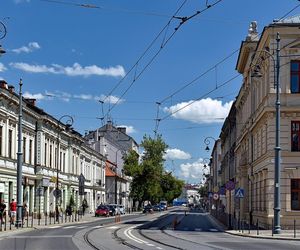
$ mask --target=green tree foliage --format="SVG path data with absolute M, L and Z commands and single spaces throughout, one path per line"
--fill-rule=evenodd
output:
M 178 180 L 170 174 L 165 173 L 164 168 L 164 159 L 163 157 L 168 146 L 159 135 L 155 140 L 148 136 L 144 136 L 141 146 L 144 148 L 144 152 L 139 163 L 139 156 L 135 151 L 131 151 L 124 158 L 124 173 L 133 178 L 131 185 L 130 195 L 135 201 L 139 201 L 140 205 L 144 201 L 148 200 L 154 203 L 160 202 L 158 200 L 164 199 L 170 202 L 181 194 L 181 190 L 183 185 L 183 181 Z
M 208 195 L 208 187 L 206 186 L 201 186 L 199 190 L 199 193 L 201 197 L 207 197 Z

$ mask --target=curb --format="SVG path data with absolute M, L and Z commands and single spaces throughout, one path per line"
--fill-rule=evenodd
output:
M 226 233 L 230 235 L 241 237 L 254 238 L 261 239 L 278 240 L 283 240 L 296 241 L 300 241 L 300 238 L 286 237 L 280 237 L 280 238 L 272 236 L 266 236 L 254 235 L 248 234 L 236 233 L 228 231 L 223 231 Z

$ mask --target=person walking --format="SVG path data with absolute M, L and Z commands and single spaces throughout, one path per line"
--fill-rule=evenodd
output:
M 0 206 L 0 223 L 3 224 L 5 220 L 5 212 L 6 206 L 3 199 L 2 201 L 1 199 Z
M 10 205 L 10 223 L 14 225 L 15 223 L 16 215 L 17 207 L 17 203 L 13 200 L 15 199 L 12 199 Z
M 24 220 L 27 214 L 27 206 L 26 202 L 24 202 L 22 208 L 22 223 L 24 226 Z

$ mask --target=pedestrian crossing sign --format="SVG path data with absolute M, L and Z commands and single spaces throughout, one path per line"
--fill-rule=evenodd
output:
M 244 189 L 240 188 L 239 188 L 235 190 L 235 197 L 238 198 L 244 198 Z

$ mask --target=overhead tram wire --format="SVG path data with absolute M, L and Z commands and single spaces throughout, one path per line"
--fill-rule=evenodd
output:
M 164 31 L 165 29 L 169 27 L 169 25 L 173 18 L 180 19 L 181 21 L 178 26 L 174 29 L 173 33 L 166 39 L 164 38 L 165 42 L 161 45 L 159 49 L 145 66 L 137 76 L 135 76 L 135 77 L 131 83 L 122 94 L 114 104 L 110 107 L 108 112 L 105 114 L 107 115 L 109 114 L 122 98 L 123 98 L 133 85 L 140 77 L 144 72 L 152 63 L 161 51 L 172 38 L 182 25 L 191 19 L 201 14 L 212 7 L 223 1 L 224 0 L 218 0 L 212 4 L 208 5 L 203 9 L 188 17 L 178 17 L 176 16 L 177 14 L 187 1 L 185 0 L 175 13 L 163 30 L 160 33 Z M 136 63 L 133 67 L 137 65 Z
M 172 98 L 177 94 L 192 84 L 215 68 L 216 67 L 231 57 L 240 50 L 238 49 L 236 49 L 227 56 L 217 63 L 195 78 L 191 81 L 181 87 L 165 98 L 160 101 L 159 103 L 161 104 L 168 100 L 168 99 Z M 298 8 L 299 8 L 300 4 L 297 5 L 282 16 L 279 20 L 281 20 L 283 19 L 291 13 Z M 200 98 L 197 99 L 191 103 L 181 108 L 180 110 L 176 110 L 175 114 L 176 113 L 190 105 L 196 101 L 202 99 Z M 158 117 L 155 119 L 161 121 L 165 119 L 163 118 L 169 117 L 175 113 L 172 113 L 168 115 L 161 119 L 159 119 Z M 155 130 L 156 132 L 154 133 L 157 133 L 158 127 L 156 124 Z M 260 33 L 258 33 L 256 37 L 257 37 L 262 34 Z M 206 1 L 206 5 L 208 2 L 209 1 Z M 251 62 L 250 66 L 252 64 L 252 60 Z M 236 78 L 239 76 L 237 75 L 235 78 Z

